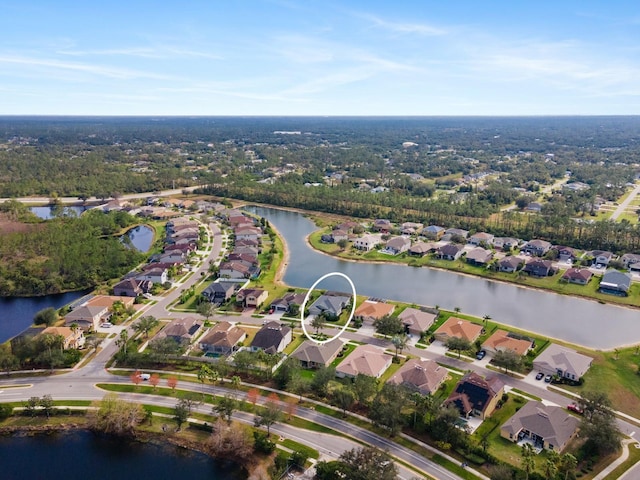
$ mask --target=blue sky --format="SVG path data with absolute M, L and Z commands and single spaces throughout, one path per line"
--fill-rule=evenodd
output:
M 559 115 L 640 114 L 640 1 L 407 1 L 219 0 L 170 2 L 137 0 L 101 2 L 5 0 L 0 15 L 0 114 L 111 115 Z

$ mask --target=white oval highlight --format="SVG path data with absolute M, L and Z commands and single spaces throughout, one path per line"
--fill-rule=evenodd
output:
M 341 272 L 330 272 L 320 278 L 311 286 L 306 295 L 303 303 L 300 309 L 301 323 L 303 331 L 306 337 L 317 344 L 320 345 L 328 343 L 336 339 L 346 331 L 346 329 L 353 318 L 355 312 L 356 298 L 356 289 L 354 284 L 349 277 Z M 318 340 L 311 337 L 306 328 L 304 320 L 304 316 L 305 308 L 311 293 L 320 282 L 327 278 L 332 277 L 333 276 L 337 276 L 345 278 L 351 287 L 353 295 L 351 312 L 347 321 L 340 331 L 334 336 L 326 340 Z

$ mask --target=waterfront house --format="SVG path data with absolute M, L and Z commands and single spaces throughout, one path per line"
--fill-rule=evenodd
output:
M 556 451 L 560 454 L 576 435 L 578 431 L 580 420 L 557 406 L 547 405 L 537 401 L 529 401 L 523 406 L 508 420 L 500 427 L 500 436 L 515 443 L 524 440 L 530 440 L 536 447 Z
M 524 267 L 523 272 L 529 274 L 530 276 L 543 277 L 549 276 L 554 274 L 555 272 L 553 264 L 550 260 L 535 259 L 531 259 Z
M 447 369 L 441 366 L 434 361 L 420 358 L 413 358 L 408 361 L 390 377 L 387 383 L 404 386 L 411 390 L 419 393 L 423 395 L 430 395 L 437 391 L 449 375 Z
M 448 338 L 453 337 L 461 338 L 466 340 L 470 343 L 473 343 L 480 335 L 483 329 L 481 325 L 452 316 L 447 319 L 434 333 L 435 338 L 440 341 L 445 342 Z
M 455 244 L 447 244 L 438 248 L 436 252 L 436 256 L 441 259 L 453 261 L 458 259 L 462 255 L 464 251 L 462 246 Z
M 394 305 L 382 302 L 366 300 L 355 310 L 354 317 L 363 321 L 371 323 L 376 320 L 386 315 L 391 315 L 394 309 Z
M 92 306 L 84 305 L 73 310 L 64 316 L 65 322 L 65 326 L 69 326 L 76 324 L 85 331 L 95 331 L 101 322 L 108 320 L 111 315 L 108 306 Z
M 402 322 L 408 334 L 419 336 L 426 332 L 434 322 L 437 315 L 425 311 L 410 307 L 408 307 L 403 312 L 398 315 L 398 317 Z
M 481 247 L 476 247 L 467 253 L 466 258 L 467 263 L 477 266 L 486 266 L 490 262 L 493 257 L 493 252 L 490 250 L 486 250 Z
M 498 261 L 499 272 L 514 273 L 525 263 L 523 259 L 515 256 L 506 256 Z
M 484 420 L 492 414 L 504 392 L 504 383 L 495 375 L 487 376 L 486 379 L 474 372 L 470 372 L 463 376 L 443 405 L 454 405 L 463 417 L 468 418 L 474 415 Z
M 604 293 L 623 296 L 627 296 L 631 285 L 631 274 L 620 272 L 616 270 L 608 270 L 602 277 L 598 291 Z
M 338 317 L 351 299 L 351 296 L 346 294 L 341 294 L 333 292 L 327 292 L 319 297 L 308 309 L 310 315 L 319 315 L 323 313 L 327 313 Z
M 435 251 L 437 247 L 435 243 L 427 243 L 422 241 L 418 241 L 411 246 L 408 251 L 409 255 L 421 257 L 428 253 Z
M 391 365 L 393 357 L 385 353 L 383 348 L 366 344 L 368 345 L 358 345 L 349 356 L 336 367 L 336 376 L 340 378 L 354 378 L 360 374 L 376 378 L 379 378 L 386 370 Z
M 375 246 L 381 242 L 380 236 L 368 235 L 362 235 L 364 236 L 355 238 L 353 243 L 353 247 L 359 250 L 368 251 L 372 250 Z
M 494 353 L 494 354 L 500 351 L 511 351 L 521 356 L 525 355 L 533 346 L 532 340 L 519 338 L 508 332 L 503 330 L 497 330 L 482 344 L 482 348 L 489 352 Z
M 404 252 L 408 250 L 411 245 L 411 240 L 407 237 L 398 236 L 393 238 L 388 241 L 384 249 L 384 252 L 389 253 L 393 255 L 397 255 Z
M 568 283 L 572 283 L 576 284 L 585 285 L 589 282 L 593 275 L 589 269 L 577 268 L 570 268 L 562 275 L 561 280 Z
M 533 368 L 546 374 L 555 375 L 577 381 L 587 372 L 591 365 L 593 360 L 591 357 L 581 354 L 570 348 L 551 343 L 533 362 Z

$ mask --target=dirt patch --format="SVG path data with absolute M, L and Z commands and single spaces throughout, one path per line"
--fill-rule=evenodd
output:
M 41 227 L 40 225 L 36 224 L 25 223 L 16 221 L 10 219 L 6 214 L 0 213 L 0 235 L 12 233 L 21 233 L 33 231 Z

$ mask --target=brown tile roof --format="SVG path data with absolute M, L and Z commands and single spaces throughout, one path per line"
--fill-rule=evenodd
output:
M 360 345 L 343 361 L 337 366 L 336 373 L 352 377 L 362 374 L 378 378 L 389 366 L 392 360 L 392 356 L 385 354 L 382 348 L 371 345 Z
M 448 375 L 446 368 L 442 367 L 435 362 L 427 359 L 413 358 L 406 362 L 393 376 L 389 378 L 388 383 L 403 385 L 416 390 L 424 395 L 434 393 Z
M 246 332 L 240 328 L 226 321 L 222 321 L 212 328 L 209 332 L 200 342 L 202 344 L 218 346 L 222 346 L 230 348 L 237 344 L 246 334 Z
M 473 343 L 480 335 L 483 327 L 480 325 L 452 316 L 445 321 L 434 333 L 435 336 L 442 335 L 449 337 L 454 337 L 463 338 Z
M 511 350 L 520 355 L 525 355 L 532 346 L 532 342 L 530 341 L 510 337 L 506 331 L 502 330 L 498 330 L 481 345 L 485 348 L 497 351 Z
M 376 319 L 380 318 L 386 315 L 390 315 L 393 311 L 395 307 L 394 305 L 381 302 L 375 302 L 366 300 L 357 308 L 355 312 L 355 316 L 360 317 L 364 317 Z

